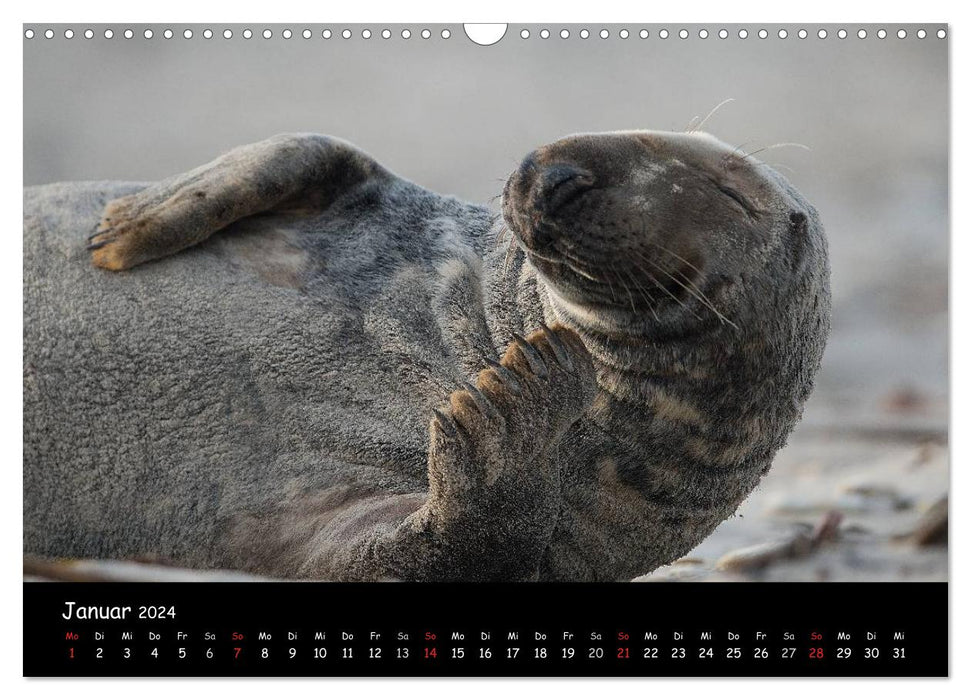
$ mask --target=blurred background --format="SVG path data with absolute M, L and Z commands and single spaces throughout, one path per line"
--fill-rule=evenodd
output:
M 637 129 L 682 130 L 726 99 L 733 98 L 708 119 L 705 130 L 747 151 L 793 141 L 810 148 L 779 147 L 757 156 L 779 168 L 819 209 L 830 240 L 834 310 L 832 338 L 804 420 L 758 490 L 690 556 L 646 579 L 942 580 L 946 579 L 948 339 L 948 40 L 936 37 L 941 25 L 847 25 L 848 38 L 838 39 L 838 25 L 805 25 L 809 38 L 798 39 L 799 25 L 716 25 L 705 40 L 689 25 L 690 38 L 660 37 L 658 25 L 588 25 L 590 38 L 580 38 L 581 25 L 510 25 L 502 41 L 484 48 L 468 40 L 461 25 L 390 25 L 391 39 L 380 37 L 385 25 L 369 25 L 371 39 L 361 38 L 362 26 L 285 25 L 210 25 L 214 38 L 203 38 L 204 25 L 150 25 L 154 38 L 144 39 L 145 25 L 134 25 L 135 37 L 124 39 L 125 25 L 91 25 L 95 37 L 83 38 L 84 25 L 51 25 L 56 37 L 44 39 L 41 25 L 24 45 L 24 184 L 31 185 L 67 180 L 155 180 L 193 168 L 237 145 L 292 131 L 323 132 L 352 141 L 399 174 L 433 190 L 484 203 L 499 192 L 503 180 L 527 151 L 573 132 Z

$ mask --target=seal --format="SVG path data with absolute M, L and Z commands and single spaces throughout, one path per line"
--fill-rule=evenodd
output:
M 284 135 L 237 149 L 198 169 L 156 184 L 80 183 L 28 188 L 25 197 L 25 326 L 24 355 L 25 551 L 43 556 L 112 557 L 157 556 L 184 566 L 234 568 L 278 577 L 338 580 L 626 580 L 687 553 L 736 509 L 765 473 L 799 418 L 821 360 L 829 328 L 829 271 L 825 236 L 817 212 L 779 173 L 705 133 L 633 132 L 572 135 L 529 153 L 504 185 L 501 222 L 487 208 L 435 194 L 395 175 L 346 141 L 315 135 Z

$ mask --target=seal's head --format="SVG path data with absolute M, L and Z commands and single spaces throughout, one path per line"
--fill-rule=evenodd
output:
M 598 524 L 616 519 L 622 549 L 603 556 L 626 575 L 671 561 L 689 551 L 737 508 L 766 472 L 800 416 L 818 370 L 829 329 L 829 282 L 825 236 L 814 209 L 788 182 L 769 167 L 704 133 L 629 132 L 570 136 L 530 153 L 505 185 L 503 217 L 530 266 L 502 267 L 523 296 L 537 294 L 544 313 L 576 331 L 593 358 L 600 389 L 568 445 L 562 480 L 567 507 L 579 512 L 557 525 L 578 538 L 589 532 L 583 552 L 606 547 Z M 576 544 L 549 550 L 554 561 L 575 562 Z M 668 531 L 653 524 L 663 521 L 672 525 Z
M 770 306 L 815 275 L 824 287 L 828 271 L 825 240 L 814 210 L 776 171 L 705 133 L 634 131 L 570 136 L 530 153 L 506 183 L 503 195 L 503 217 L 547 287 L 558 311 L 588 328 L 608 333 L 683 334 L 716 324 L 737 328 L 771 316 Z

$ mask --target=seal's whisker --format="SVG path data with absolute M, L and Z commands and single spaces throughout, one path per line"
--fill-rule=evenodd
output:
M 596 260 L 592 260 L 586 257 L 578 256 L 569 250 L 565 250 L 563 246 L 557 244 L 555 247 L 556 253 L 563 258 L 582 266 L 589 268 L 592 264 L 594 268 L 598 267 Z
M 610 295 L 610 302 L 616 304 L 618 302 L 615 291 L 611 282 L 611 278 L 612 276 L 609 271 L 608 271 L 605 277 L 606 284 L 607 284 Z
M 651 244 L 683 263 L 696 272 L 699 276 L 703 275 L 702 271 L 690 262 L 673 251 L 660 244 L 653 241 L 647 241 Z M 720 315 L 714 304 L 704 293 L 700 287 L 691 280 L 688 276 L 681 272 L 679 272 L 685 282 L 693 288 L 703 299 L 707 304 L 711 310 Z M 639 256 L 646 261 L 651 262 L 647 257 L 639 253 Z
M 639 251 L 633 251 L 635 255 L 669 278 L 694 297 L 719 317 L 724 322 L 728 320 L 721 314 L 707 296 L 687 276 L 681 273 L 683 280 L 676 277 L 669 271 Z M 700 274 L 700 270 L 682 257 L 664 247 L 660 244 L 654 243 L 657 247 L 666 252 L 670 255 L 680 260 Z
M 510 232 L 508 226 L 502 223 L 496 235 L 493 247 L 498 248 L 501 243 L 506 236 Z
M 643 259 L 654 267 L 697 300 L 705 307 L 712 311 L 722 322 L 728 322 L 727 318 L 717 310 L 717 309 L 705 295 L 698 289 L 682 274 L 682 278 L 680 279 L 666 269 L 641 256 Z
M 563 263 L 577 274 L 587 279 L 602 285 L 603 281 L 581 267 L 564 258 Z
M 699 315 L 693 311 L 685 304 L 683 300 L 669 290 L 655 278 L 654 279 L 656 285 L 679 303 L 684 308 L 693 314 L 696 318 L 701 319 Z M 694 293 L 679 280 L 662 268 L 655 265 L 655 268 L 675 282 L 680 287 L 696 298 L 698 298 Z M 645 274 L 649 274 L 644 270 L 638 266 Z
M 730 323 L 737 328 L 737 326 L 726 318 L 715 306 L 715 305 L 701 289 L 698 285 L 693 282 L 683 273 L 680 273 L 687 283 L 691 285 L 701 296 L 705 303 L 723 322 Z M 696 267 L 672 250 L 654 241 L 647 241 L 652 245 L 660 249 L 672 257 L 676 258 L 682 262 L 700 275 L 703 273 Z M 641 255 L 641 259 L 647 259 L 645 256 Z
M 660 318 L 657 313 L 655 305 L 655 301 L 653 296 L 649 291 L 645 291 L 642 285 L 638 283 L 634 275 L 630 275 L 631 281 L 642 297 L 645 301 L 649 309 L 657 322 L 660 322 Z
M 724 316 L 704 294 L 700 289 L 692 288 L 694 285 L 688 286 L 682 280 L 677 278 L 670 272 L 641 254 L 636 253 L 641 259 L 650 264 L 677 284 L 706 307 L 711 310 L 722 323 L 726 323 L 737 329 L 737 325 Z M 663 285 L 661 289 L 666 289 Z
M 729 154 L 723 157 L 722 162 L 727 165 L 738 162 L 745 159 L 745 154 L 744 150 L 747 146 L 756 144 L 756 140 L 749 140 L 734 147 L 733 151 Z
M 622 278 L 618 277 L 618 282 L 619 280 L 626 290 L 630 299 L 631 309 L 636 315 L 636 307 L 634 299 L 629 287 L 627 285 Z
M 677 259 L 689 267 L 700 275 L 703 275 L 702 271 L 686 259 L 659 243 L 649 240 L 648 243 L 655 246 L 665 253 Z
M 781 147 L 798 147 L 811 152 L 812 149 L 804 144 L 792 142 L 783 142 L 764 147 L 748 153 L 745 153 L 742 157 L 745 159 L 749 158 L 761 152 Z
M 717 309 L 713 302 L 707 297 L 702 290 L 695 285 L 680 271 L 676 271 L 676 274 L 680 275 L 690 287 L 692 287 L 697 291 L 697 295 L 692 294 L 697 298 L 719 318 L 720 322 L 730 325 L 734 328 L 738 328 L 736 324 L 735 324 Z
M 648 240 L 647 242 L 656 247 L 668 255 L 680 261 L 694 271 L 699 277 L 703 276 L 703 272 L 699 268 L 683 257 L 656 241 Z M 724 319 L 725 317 L 718 311 L 713 303 L 695 283 L 682 273 L 682 277 L 698 292 L 710 308 L 714 312 Z M 648 257 L 643 254 L 638 252 L 638 256 L 649 263 L 654 264 Z
M 645 269 L 636 263 L 632 263 L 640 272 L 648 277 L 655 286 L 666 294 L 683 308 L 700 320 L 702 318 L 687 306 L 684 301 L 660 283 L 658 279 Z
M 778 163 L 770 163 L 762 161 L 759 161 L 758 164 L 763 166 L 768 167 L 775 169 L 782 169 L 786 170 L 790 174 L 794 176 L 796 175 L 796 171 L 791 167 L 787 165 Z
M 698 132 L 704 125 L 722 106 L 735 101 L 734 98 L 727 98 L 713 108 L 704 119 L 703 119 L 692 129 L 690 133 Z
M 684 129 L 682 133 L 692 133 L 694 124 L 701 118 L 697 115 L 691 119 Z

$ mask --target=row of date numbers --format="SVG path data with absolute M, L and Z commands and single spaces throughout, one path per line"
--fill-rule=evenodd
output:
M 698 647 L 696 656 L 686 647 L 671 647 L 669 653 L 657 647 L 645 647 L 640 650 L 617 646 L 614 658 L 622 660 L 633 658 L 652 659 L 667 658 L 681 660 L 693 657 L 701 660 L 717 658 L 715 647 Z M 388 658 L 384 656 L 385 648 L 372 646 L 366 652 L 347 646 L 333 652 L 326 647 L 312 647 L 304 653 L 315 659 L 356 659 L 355 651 L 364 654 L 364 658 L 371 660 L 414 658 L 410 647 L 397 647 Z M 467 653 L 465 647 L 451 647 L 443 657 L 459 660 L 471 657 L 486 660 L 497 658 L 513 660 L 529 654 L 519 647 L 505 647 L 505 654 L 495 653 L 491 647 L 479 647 L 477 657 Z M 851 659 L 856 653 L 852 647 L 839 647 L 829 650 L 823 647 L 812 647 L 802 650 L 802 655 L 813 660 L 828 658 Z M 559 658 L 567 661 L 582 658 L 595 660 L 607 658 L 608 652 L 602 647 L 579 648 L 563 646 Z M 742 647 L 724 648 L 724 658 L 731 660 L 742 659 L 747 656 Z M 777 650 L 776 657 L 783 659 L 799 658 L 799 649 L 795 647 L 784 647 Z M 530 658 L 538 660 L 554 658 L 549 647 L 534 647 Z M 423 647 L 417 658 L 436 660 L 441 656 L 437 647 Z M 880 659 L 883 653 L 879 647 L 864 647 L 861 654 L 863 659 Z M 770 659 L 770 648 L 758 647 L 751 650 L 752 659 Z M 906 659 L 906 647 L 895 647 L 889 650 L 889 659 Z M 269 659 L 276 656 L 267 646 L 257 649 L 256 658 Z M 285 659 L 295 659 L 302 654 L 296 647 L 291 647 L 282 653 Z M 236 660 L 244 657 L 244 647 L 233 647 L 227 655 Z M 223 653 L 208 647 L 202 654 L 205 659 L 210 660 Z M 134 658 L 135 653 L 132 647 L 123 647 L 120 651 L 122 659 Z M 176 659 L 186 659 L 190 656 L 188 648 L 180 646 L 176 651 Z M 105 659 L 105 647 L 95 647 L 94 659 Z M 160 658 L 159 647 L 153 647 L 148 653 L 149 658 Z M 68 647 L 68 658 L 79 658 L 75 647 Z

